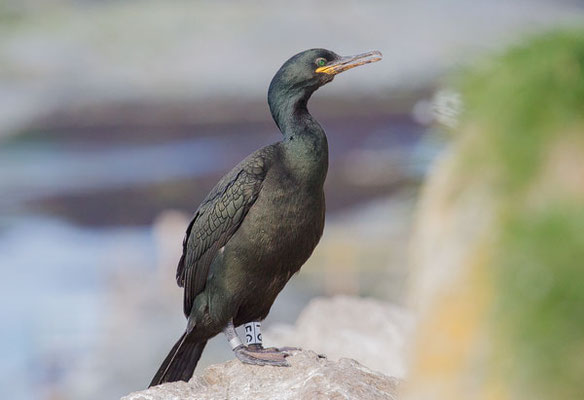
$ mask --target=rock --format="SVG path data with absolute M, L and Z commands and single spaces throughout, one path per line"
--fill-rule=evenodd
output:
M 398 306 L 378 300 L 346 296 L 337 296 L 330 298 L 316 298 L 303 310 L 294 326 L 282 325 L 276 326 L 264 332 L 264 340 L 268 345 L 283 346 L 295 346 L 312 349 L 325 354 L 332 359 L 347 357 L 355 359 L 371 368 L 387 375 L 402 378 L 405 374 L 404 348 L 412 326 L 412 317 L 408 311 Z
M 287 368 L 282 367 L 254 366 L 244 364 L 236 359 L 209 367 L 203 371 L 202 375 L 193 377 L 189 382 L 177 382 L 164 384 L 143 391 L 131 393 L 121 400 L 186 400 L 225 399 L 252 400 L 273 399 L 356 399 L 397 399 L 398 379 L 389 377 L 373 371 L 350 359 L 344 359 L 334 362 L 312 351 L 295 351 L 288 359 L 291 366 Z

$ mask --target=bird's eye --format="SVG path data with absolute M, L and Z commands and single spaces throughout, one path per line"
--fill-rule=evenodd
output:
M 326 65 L 327 61 L 325 58 L 320 58 L 316 59 L 316 65 L 320 67 L 322 67 Z

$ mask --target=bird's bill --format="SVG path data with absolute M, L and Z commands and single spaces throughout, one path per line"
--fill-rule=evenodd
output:
M 383 58 L 382 53 L 378 51 L 372 51 L 360 54 L 352 56 L 341 57 L 340 59 L 333 61 L 327 65 L 317 68 L 316 71 L 318 73 L 323 73 L 331 75 L 335 75 L 358 66 L 379 61 Z

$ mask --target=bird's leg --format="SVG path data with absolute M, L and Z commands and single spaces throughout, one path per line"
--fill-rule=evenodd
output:
M 263 343 L 261 331 L 261 321 L 254 321 L 244 324 L 244 330 L 246 342 L 246 346 L 251 350 L 255 352 L 274 353 L 282 353 L 287 356 L 290 355 L 286 352 L 300 350 L 299 348 L 293 347 L 284 347 L 280 348 L 274 347 L 264 348 Z
M 236 332 L 232 321 L 231 319 L 223 330 L 224 333 L 232 348 L 236 356 L 241 362 L 249 364 L 258 365 L 289 366 L 285 359 L 286 355 L 281 353 L 275 353 L 259 351 L 255 351 L 243 345 Z

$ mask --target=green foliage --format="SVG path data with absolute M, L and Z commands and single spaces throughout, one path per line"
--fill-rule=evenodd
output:
M 480 126 L 483 133 L 488 135 L 481 143 L 477 159 L 487 157 L 488 162 L 500 166 L 505 190 L 519 190 L 537 170 L 542 151 L 557 131 L 584 120 L 584 30 L 551 33 L 538 37 L 513 48 L 466 76 L 462 85 L 465 113 L 464 120 Z
M 512 398 L 554 399 L 584 399 L 584 262 L 584 203 L 579 198 L 560 198 L 558 194 L 550 195 L 548 187 L 536 184 L 554 146 L 569 135 L 584 134 L 584 30 L 548 33 L 517 45 L 466 76 L 462 86 L 465 108 L 464 123 L 467 142 L 465 153 L 467 162 L 472 161 L 470 179 L 488 179 L 501 220 L 496 237 L 492 267 L 495 303 L 492 326 L 497 350 L 495 368 L 514 391 Z
M 553 206 L 536 214 L 530 213 L 519 214 L 508 221 L 500 239 L 498 256 L 495 263 L 497 280 L 496 333 L 503 343 L 504 350 L 498 359 L 506 361 L 506 367 L 502 372 L 515 382 L 518 393 L 534 390 L 533 398 L 560 398 L 569 399 L 584 398 L 584 301 L 584 209 L 580 203 L 572 206 Z

